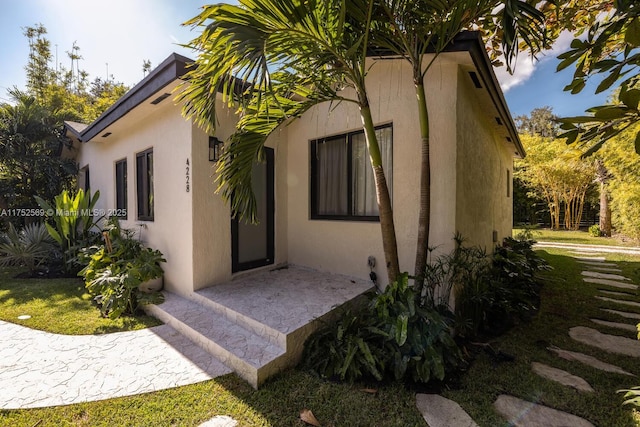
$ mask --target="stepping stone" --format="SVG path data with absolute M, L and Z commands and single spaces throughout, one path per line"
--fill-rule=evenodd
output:
M 471 417 L 455 402 L 436 394 L 416 394 L 416 404 L 418 409 L 427 423 L 429 427 L 449 427 L 453 426 L 460 427 L 478 427 Z
M 583 281 L 587 283 L 590 283 L 610 286 L 622 289 L 628 289 L 637 290 L 638 286 L 633 284 L 621 282 L 616 281 L 607 279 L 589 278 L 584 278 Z
M 605 257 L 595 257 L 577 256 L 573 256 L 576 260 L 580 261 L 595 262 L 604 263 L 605 261 Z
M 601 267 L 589 265 L 586 265 L 586 267 L 590 270 L 595 270 L 605 272 L 618 273 L 622 272 L 622 270 L 618 268 L 606 267 Z
M 612 291 L 602 289 L 598 289 L 598 291 L 604 294 L 612 296 L 632 297 L 635 296 L 635 295 L 628 293 Z
M 531 362 L 532 370 L 537 374 L 542 377 L 559 383 L 565 386 L 570 387 L 582 392 L 594 392 L 594 390 L 587 381 L 580 377 L 573 375 L 566 371 L 548 366 L 548 365 L 536 362 Z
M 640 358 L 640 340 L 612 335 L 602 333 L 594 329 L 586 327 L 578 326 L 570 329 L 569 334 L 571 338 L 577 341 L 603 350 L 611 353 L 620 354 L 633 357 Z
M 197 427 L 237 427 L 238 422 L 231 417 L 222 415 L 218 415 L 209 420 L 201 424 Z
M 541 405 L 533 403 L 508 395 L 500 395 L 494 403 L 494 406 L 499 413 L 507 419 L 510 424 L 516 427 L 594 427 L 594 425 L 586 420 L 577 416 Z
M 597 262 L 588 261 L 581 260 L 577 261 L 588 266 L 593 266 L 612 267 L 617 267 L 616 263 L 609 262 L 595 261 Z
M 598 319 L 593 319 L 592 317 L 591 321 L 597 324 L 601 325 L 620 329 L 637 333 L 637 329 L 636 325 L 614 322 L 606 321 Z
M 640 320 L 640 313 L 627 312 L 610 309 L 601 309 L 601 310 L 627 318 L 635 319 Z
M 546 348 L 555 353 L 559 357 L 571 361 L 577 361 L 597 369 L 607 372 L 616 373 L 629 376 L 636 376 L 633 374 L 628 372 L 617 366 L 602 361 L 592 356 L 587 355 L 583 353 L 564 350 L 554 346 Z
M 620 300 L 607 297 L 600 296 L 596 296 L 594 297 L 603 301 L 611 302 L 623 305 L 631 306 L 640 308 L 640 303 L 634 301 Z
M 602 279 L 619 280 L 632 280 L 628 278 L 621 275 L 606 273 L 597 272 L 591 271 L 583 271 L 582 274 L 584 276 Z

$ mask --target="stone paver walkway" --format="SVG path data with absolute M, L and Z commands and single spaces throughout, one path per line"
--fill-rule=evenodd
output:
M 427 423 L 429 427 L 478 427 L 471 417 L 455 402 L 445 398 L 436 394 L 416 394 L 416 404 L 418 409 Z
M 577 416 L 544 406 L 506 395 L 500 395 L 494 404 L 494 406 L 498 412 L 508 419 L 510 424 L 519 427 L 594 427 L 593 424 Z
M 548 347 L 549 350 L 557 354 L 561 358 L 571 361 L 577 361 L 597 369 L 607 372 L 630 376 L 635 376 L 635 375 L 626 371 L 619 367 L 602 361 L 592 356 L 578 352 L 574 352 L 554 347 Z
M 132 395 L 201 382 L 230 372 L 229 369 L 166 324 L 144 330 L 101 335 L 86 335 L 76 336 L 60 335 L 34 330 L 0 320 L 0 409 L 34 408 L 70 404 Z
M 594 390 L 587 381 L 566 371 L 552 367 L 542 363 L 536 362 L 532 362 L 532 370 L 537 374 L 543 377 L 561 384 L 565 386 L 570 387 L 582 392 L 593 392 Z

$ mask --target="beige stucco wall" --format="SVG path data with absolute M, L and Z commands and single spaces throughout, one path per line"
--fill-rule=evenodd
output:
M 190 140 L 191 136 L 191 125 L 181 117 L 178 107 L 166 100 L 143 114 L 134 110 L 117 122 L 117 131 L 104 140 L 99 136 L 82 145 L 78 159 L 80 166 L 90 164 L 91 191 L 100 190 L 101 194 L 96 209 L 115 209 L 115 162 L 127 157 L 128 219 L 121 222 L 124 227 L 140 231 L 142 239 L 148 246 L 159 249 L 166 257 L 164 284 L 167 289 L 181 293 L 189 291 L 193 281 L 192 260 L 192 192 L 186 192 L 186 160 L 192 157 Z M 135 154 L 152 147 L 154 156 L 154 221 L 137 221 Z
M 496 134 L 495 127 L 499 126 L 493 117 L 487 117 L 487 112 L 483 111 L 477 98 L 480 91 L 472 85 L 467 73 L 460 71 L 458 75 L 459 85 L 457 100 L 458 131 L 457 191 L 456 229 L 466 240 L 466 245 L 478 245 L 491 251 L 496 244 L 493 240 L 493 230 L 497 231 L 498 242 L 511 235 L 512 221 L 512 206 L 511 181 L 509 185 L 509 196 L 507 196 L 507 179 L 512 176 L 512 148 Z
M 386 282 L 380 227 L 378 222 L 310 220 L 309 182 L 310 140 L 361 129 L 362 125 L 357 105 L 350 103 L 336 105 L 322 104 L 307 113 L 288 127 L 288 144 L 287 181 L 289 201 L 288 210 L 288 250 L 290 263 L 341 273 L 368 279 L 367 256 L 372 255 L 377 258 L 379 276 Z M 418 196 L 420 140 L 414 88 L 408 64 L 400 60 L 379 60 L 371 69 L 367 81 L 373 117 L 375 124 L 393 123 L 393 204 L 401 270 L 413 272 L 417 234 Z M 428 86 L 431 127 L 431 142 L 433 161 L 431 243 L 437 245 L 448 246 L 455 230 L 455 190 L 456 170 L 449 165 L 455 164 L 455 128 L 457 65 L 446 61 L 440 61 L 429 71 Z
M 193 164 L 193 231 L 193 286 L 194 290 L 232 280 L 231 227 L 230 209 L 219 194 L 214 193 L 217 187 L 215 169 L 216 165 L 208 160 L 208 135 L 194 124 L 192 128 L 193 140 L 192 154 Z M 266 145 L 274 149 L 275 165 L 275 263 L 266 268 L 287 262 L 287 192 L 286 179 L 287 151 L 281 147 L 286 147 L 286 127 L 275 132 L 268 140 Z M 217 109 L 219 115 L 215 136 L 225 142 L 234 131 L 237 118 L 219 99 Z

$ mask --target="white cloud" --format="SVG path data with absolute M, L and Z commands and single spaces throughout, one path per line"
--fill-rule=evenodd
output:
M 546 50 L 539 54 L 537 60 L 524 52 L 521 52 L 517 59 L 514 73 L 510 75 L 505 66 L 494 69 L 497 78 L 503 91 L 506 92 L 513 87 L 523 84 L 535 73 L 536 68 L 539 63 L 555 59 L 560 54 L 568 49 L 574 37 L 572 33 L 568 31 L 564 31 L 560 35 L 552 47 L 552 49 Z

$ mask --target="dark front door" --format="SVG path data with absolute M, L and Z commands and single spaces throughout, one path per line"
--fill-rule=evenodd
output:
M 257 203 L 258 224 L 250 224 L 236 219 L 232 219 L 232 271 L 235 272 L 247 270 L 267 265 L 274 263 L 274 151 L 270 148 L 265 148 L 266 156 L 266 163 L 254 163 L 252 174 L 252 184 Z

